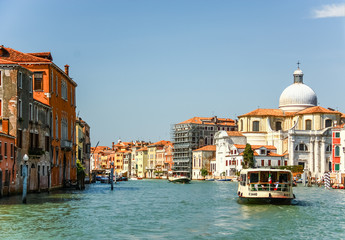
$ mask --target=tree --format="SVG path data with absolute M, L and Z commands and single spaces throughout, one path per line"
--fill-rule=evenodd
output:
M 253 168 L 255 164 L 254 157 L 254 153 L 253 149 L 252 149 L 250 144 L 246 144 L 245 150 L 243 152 L 243 160 L 242 164 L 243 168 Z
M 208 171 L 204 168 L 203 168 L 199 171 L 201 171 L 201 175 L 204 177 L 208 175 Z

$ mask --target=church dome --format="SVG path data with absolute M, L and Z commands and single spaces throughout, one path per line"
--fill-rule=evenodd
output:
M 282 93 L 279 100 L 279 108 L 284 111 L 289 112 L 297 112 L 305 109 L 309 107 L 317 106 L 317 97 L 314 91 L 308 86 L 303 83 L 303 72 L 298 68 L 294 73 L 294 83 L 286 88 Z

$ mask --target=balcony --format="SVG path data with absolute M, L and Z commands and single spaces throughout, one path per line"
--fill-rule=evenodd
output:
M 33 148 L 29 148 L 28 153 L 30 157 L 39 157 L 45 153 L 42 148 L 38 148 L 32 147 Z
M 72 149 L 72 141 L 66 140 L 61 140 L 61 145 L 60 145 L 62 150 L 65 151 L 71 151 Z

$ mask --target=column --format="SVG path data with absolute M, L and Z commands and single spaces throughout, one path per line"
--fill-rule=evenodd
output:
M 295 139 L 294 141 L 294 136 L 291 136 L 290 134 L 288 142 L 289 146 L 288 148 L 289 150 L 289 160 L 288 165 L 293 166 L 291 165 L 295 165 L 294 162 L 294 145 Z
M 323 176 L 324 173 L 326 168 L 326 164 L 325 149 L 325 141 L 326 140 L 322 139 L 321 144 L 321 159 L 320 157 L 321 163 L 321 167 L 320 176 Z
M 315 154 L 314 155 L 315 151 L 315 147 L 314 146 L 315 142 L 314 137 L 311 137 L 310 143 L 310 147 L 309 160 L 308 159 L 309 163 L 309 167 L 308 165 L 309 171 L 311 171 L 311 175 L 314 176 L 315 176 L 315 156 L 314 158 Z

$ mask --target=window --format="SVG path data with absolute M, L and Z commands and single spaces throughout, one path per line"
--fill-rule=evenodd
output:
M 308 150 L 307 146 L 303 143 L 301 143 L 299 144 L 295 147 L 296 152 L 297 151 L 308 151 Z
M 335 134 L 335 138 L 340 138 L 340 132 L 336 132 Z
M 21 118 L 22 118 L 22 101 L 23 100 L 19 99 L 18 104 L 19 104 L 18 109 L 18 117 Z
M 253 127 L 252 131 L 259 131 L 259 121 L 253 121 Z
M 0 155 L 2 155 L 2 142 L 0 140 Z
M 2 86 L 2 71 L 0 71 L 0 86 Z
M 332 146 L 330 145 L 329 144 L 326 148 L 326 152 L 331 152 L 332 150 Z
M 34 118 L 35 116 L 34 122 L 37 122 L 38 120 L 38 110 L 36 104 L 34 107 Z
M 240 130 L 241 131 L 243 131 L 243 120 L 240 121 L 240 127 L 241 125 Z
M 268 166 L 271 166 L 271 160 L 268 160 Z
M 305 130 L 312 130 L 312 121 L 310 120 L 306 120 L 305 123 Z
M 57 165 L 59 161 L 57 160 L 59 160 L 58 156 L 59 158 L 59 152 L 57 148 L 56 153 L 56 163 Z
M 18 140 L 17 144 L 19 148 L 22 148 L 22 131 L 20 128 L 18 131 L 17 142 Z
M 332 125 L 332 120 L 331 119 L 327 119 L 325 122 L 325 127 L 328 128 L 326 127 L 331 127 Z
M 67 82 L 65 80 L 61 79 L 61 98 L 67 101 L 67 91 L 68 93 Z
M 34 140 L 33 138 L 33 134 L 31 131 L 29 134 L 29 144 L 30 148 L 33 148 L 34 146 L 34 142 L 33 144 Z
M 7 142 L 5 142 L 4 145 L 4 155 L 6 159 L 7 157 Z
M 35 72 L 34 75 L 34 89 L 35 91 L 39 91 L 43 90 L 43 72 Z
M 58 121 L 58 117 L 56 114 L 55 125 L 55 138 L 58 139 L 58 131 L 59 133 L 58 125 L 59 127 Z
M 35 148 L 39 148 L 39 134 L 37 134 L 39 133 L 35 134 Z
M 33 108 L 31 102 L 29 105 L 29 121 L 32 121 L 33 119 Z
M 53 91 L 54 83 L 54 81 L 53 83 L 54 79 L 53 71 L 51 69 L 51 85 L 50 83 L 51 87 L 51 93 L 55 92 Z
M 265 166 L 264 161 L 265 160 L 261 160 L 261 166 Z
M 281 164 L 281 161 L 279 159 L 278 161 L 278 166 L 282 165 Z
M 266 153 L 267 152 L 263 149 L 260 150 L 260 155 L 265 155 Z
M 0 99 L 0 116 L 2 116 L 2 99 Z
M 276 122 L 276 131 L 282 130 L 281 123 L 282 122 Z
M 11 158 L 12 160 L 14 156 L 14 147 L 12 142 L 10 148 L 11 146 L 10 150 Z
M 22 88 L 23 80 L 23 76 L 22 72 L 19 72 L 18 75 L 18 79 L 17 80 L 19 89 L 20 88 Z
M 56 79 L 55 84 L 56 84 L 55 88 L 56 96 L 58 96 L 58 77 L 56 74 Z
M 49 136 L 45 136 L 45 151 L 48 152 L 49 152 L 50 141 Z
M 29 79 L 29 92 L 32 93 L 33 87 L 32 80 L 32 76 L 30 76 Z
M 337 146 L 335 148 L 335 157 L 339 157 L 340 155 L 340 148 L 341 147 Z M 6 144 L 6 143 L 5 142 L 5 144 Z

